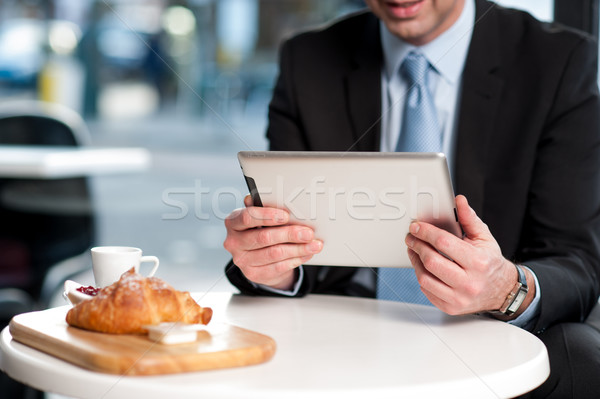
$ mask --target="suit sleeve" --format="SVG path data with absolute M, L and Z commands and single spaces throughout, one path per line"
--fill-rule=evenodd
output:
M 280 53 L 280 73 L 274 88 L 273 95 L 269 107 L 269 111 L 268 115 L 269 123 L 266 134 L 269 141 L 269 149 L 273 151 L 310 151 L 304 131 L 299 108 L 299 103 L 296 98 L 297 94 L 295 88 L 294 76 L 297 65 L 294 61 L 294 54 L 292 42 L 288 41 L 282 45 Z
M 537 274 L 541 292 L 540 313 L 533 331 L 539 332 L 558 322 L 583 322 L 597 301 L 600 293 L 599 279 L 600 271 L 600 109 L 597 85 L 597 46 L 592 40 L 582 40 L 573 49 L 562 75 L 543 133 L 539 140 L 528 200 L 528 211 L 525 217 L 520 259 Z

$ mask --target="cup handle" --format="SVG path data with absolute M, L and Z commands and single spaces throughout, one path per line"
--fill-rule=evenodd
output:
M 156 272 L 159 266 L 159 259 L 155 256 L 142 256 L 140 260 L 141 263 L 146 262 L 152 262 L 155 264 L 154 265 L 147 277 L 152 277 Z

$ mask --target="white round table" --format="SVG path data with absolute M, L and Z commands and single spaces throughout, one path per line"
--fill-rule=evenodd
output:
M 498 321 L 476 316 L 451 317 L 432 307 L 360 298 L 314 295 L 303 298 L 248 297 L 224 293 L 194 294 L 200 305 L 213 307 L 215 322 L 225 322 L 268 335 L 277 342 L 277 351 L 270 361 L 254 366 L 148 377 L 129 377 L 92 372 L 63 361 L 14 341 L 7 328 L 2 331 L 0 346 L 0 367 L 12 378 L 41 390 L 79 398 L 142 398 L 146 399 L 183 398 L 306 398 L 320 397 L 361 398 L 505 398 L 517 396 L 538 387 L 550 374 L 546 348 L 537 337 L 521 329 Z

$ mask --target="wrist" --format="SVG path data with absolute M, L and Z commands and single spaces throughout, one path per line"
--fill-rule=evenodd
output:
M 283 279 L 279 282 L 269 286 L 273 288 L 284 291 L 292 290 L 298 278 L 298 270 L 299 269 L 295 268 L 285 275 Z
M 509 320 L 518 317 L 529 305 L 534 295 L 532 295 L 535 290 L 534 281 L 528 270 L 516 264 L 511 263 L 512 275 L 515 276 L 510 278 L 511 283 L 510 290 L 503 299 L 501 305 L 497 308 L 490 312 L 500 319 L 505 320 Z

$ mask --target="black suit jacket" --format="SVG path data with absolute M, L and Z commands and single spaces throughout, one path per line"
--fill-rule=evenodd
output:
M 455 173 L 455 192 L 466 196 L 477 213 L 489 227 L 508 259 L 527 265 L 537 274 L 541 290 L 541 311 L 533 330 L 540 331 L 555 323 L 584 320 L 598 299 L 600 264 L 600 128 L 597 84 L 597 44 L 590 38 L 564 28 L 538 22 L 526 13 L 505 9 L 483 0 L 477 0 L 475 27 L 464 70 L 458 122 Z M 380 138 L 382 53 L 379 35 L 379 22 L 371 12 L 363 12 L 344 19 L 318 31 L 305 32 L 283 44 L 280 55 L 280 72 L 269 111 L 268 135 L 271 150 L 378 151 Z M 304 267 L 306 274 L 300 296 L 308 292 L 373 296 L 374 292 L 356 292 L 351 281 L 356 269 L 344 267 Z M 266 294 L 247 281 L 237 267 L 230 262 L 226 270 L 229 278 L 243 293 Z

